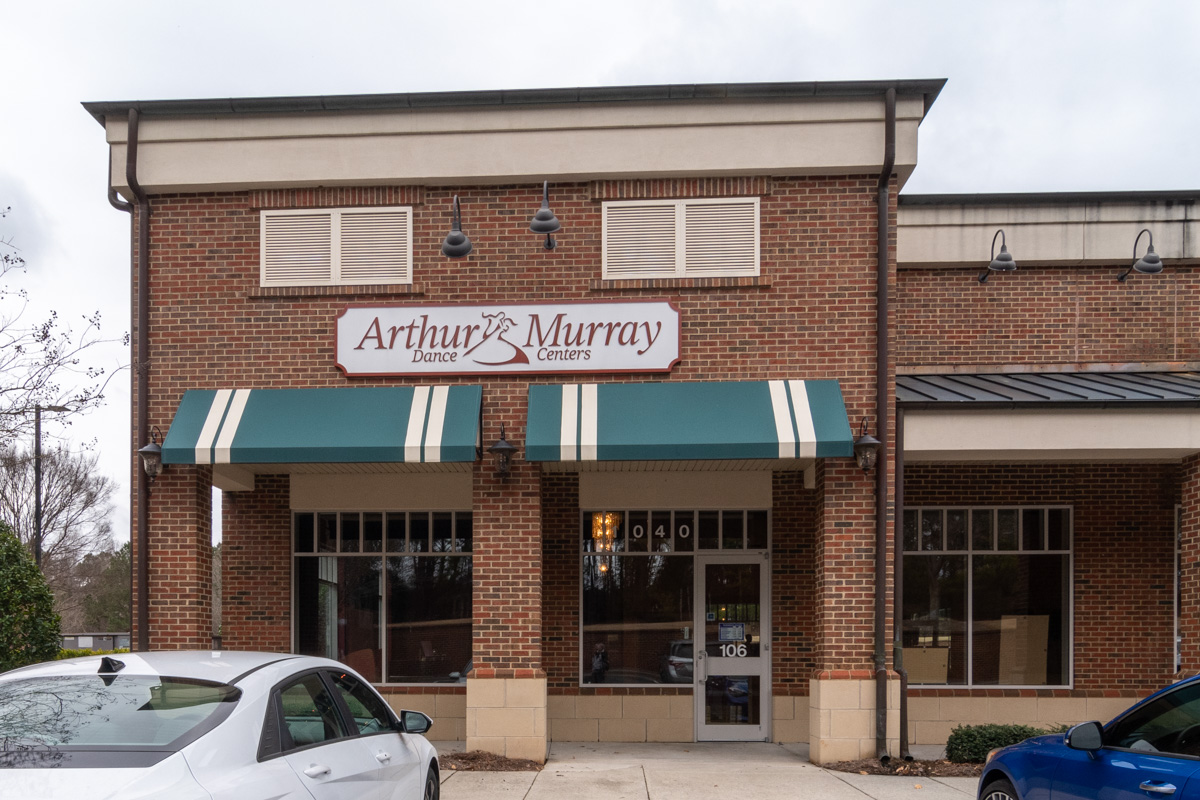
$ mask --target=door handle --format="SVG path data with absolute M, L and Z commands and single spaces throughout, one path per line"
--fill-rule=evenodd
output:
M 700 682 L 705 682 L 707 679 L 707 653 L 702 649 L 696 652 L 695 661 L 697 665 L 696 674 Z
M 331 773 L 331 769 L 330 766 L 314 764 L 303 770 L 305 775 L 311 778 L 315 778 L 323 775 L 327 775 Z
M 1172 784 L 1155 781 L 1145 781 L 1140 784 L 1139 788 L 1144 791 L 1164 795 L 1170 795 L 1176 793 L 1176 786 Z
M 382 763 L 385 763 L 391 760 L 391 757 L 389 753 L 382 751 L 375 753 L 376 760 Z

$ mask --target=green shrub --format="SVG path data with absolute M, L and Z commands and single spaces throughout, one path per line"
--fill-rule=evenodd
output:
M 129 648 L 120 648 L 112 650 L 86 649 L 61 649 L 56 660 L 61 660 L 79 657 L 111 655 L 130 652 Z
M 984 724 L 982 725 L 960 725 L 955 727 L 947 740 L 946 749 L 946 756 L 949 761 L 961 763 L 983 763 L 990 750 L 1018 743 L 1028 738 L 1058 731 L 1058 728 L 1050 730 L 1026 725 L 1014 724 Z
M 6 523 L 0 522 L 0 672 L 6 671 L 30 664 L 55 659 L 61 647 L 60 618 L 54 611 L 53 596 L 40 569 L 36 566 L 31 555 Z

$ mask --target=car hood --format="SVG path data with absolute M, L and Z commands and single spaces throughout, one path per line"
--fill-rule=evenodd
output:
M 126 800 L 168 796 L 173 800 L 210 800 L 210 795 L 196 783 L 182 755 L 177 753 L 148 768 L 77 768 L 71 767 L 49 768 L 12 768 L 0 769 L 0 797 L 22 797 L 49 800 L 77 800 L 85 797 L 89 800 L 106 800 L 118 798 Z

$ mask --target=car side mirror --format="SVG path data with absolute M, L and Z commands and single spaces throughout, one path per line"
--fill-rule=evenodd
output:
M 433 721 L 430 717 L 423 713 L 418 711 L 402 710 L 399 714 L 399 722 L 398 726 L 401 732 L 413 734 L 424 734 L 432 727 Z
M 1092 721 L 1079 724 L 1069 729 L 1066 733 L 1064 739 L 1065 743 L 1069 748 L 1091 752 L 1099 750 L 1103 745 L 1103 732 L 1101 724 L 1096 721 Z

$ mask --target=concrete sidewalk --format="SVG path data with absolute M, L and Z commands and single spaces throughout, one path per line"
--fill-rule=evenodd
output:
M 495 797 L 522 800 L 720 800 L 794 800 L 799 797 L 826 800 L 967 800 L 974 798 L 978 781 L 974 778 L 921 778 L 863 775 L 823 770 L 807 761 L 806 746 L 759 743 L 701 743 L 685 744 L 553 743 L 546 767 L 540 772 L 449 772 L 442 775 L 442 800 L 490 800 Z M 440 752 L 462 751 L 462 742 L 437 743 Z

